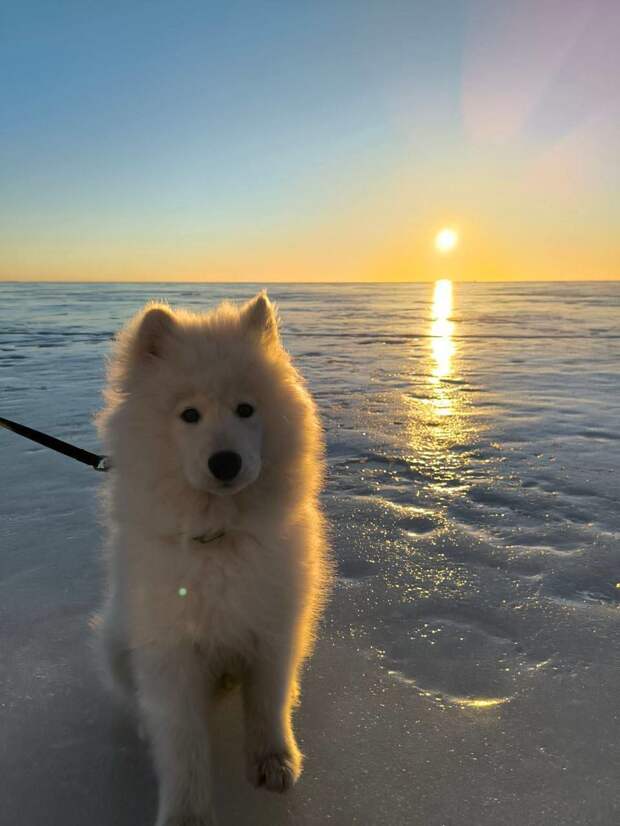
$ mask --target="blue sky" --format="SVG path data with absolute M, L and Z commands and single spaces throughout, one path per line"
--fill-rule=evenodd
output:
M 461 215 L 478 195 L 488 212 L 502 191 L 490 192 L 497 171 L 573 128 L 582 115 L 570 92 L 560 112 L 546 118 L 540 113 L 500 145 L 468 133 L 463 84 L 471 50 L 472 19 L 485 12 L 485 3 L 435 2 L 319 2 L 145 3 L 35 2 L 5 3 L 2 11 L 0 169 L 3 197 L 0 209 L 6 255 L 0 277 L 66 277 L 145 278 L 153 266 L 153 277 L 242 277 L 256 260 L 260 277 L 303 277 L 317 248 L 316 267 L 328 278 L 366 276 L 365 262 L 385 257 L 385 266 L 403 272 L 400 249 L 407 222 L 431 230 L 433 221 L 456 219 L 480 225 L 481 215 Z M 598 214 L 608 211 L 604 181 L 596 180 Z M 468 175 L 479 166 L 480 194 Z M 418 256 L 422 239 L 412 240 L 411 257 Z M 335 271 L 327 271 L 332 246 Z M 511 24 L 499 18 L 506 38 Z M 590 25 L 575 18 L 579 33 Z M 579 17 L 572 0 L 564 7 Z M 495 228 L 488 250 L 497 246 Z M 562 64 L 553 71 L 561 79 Z

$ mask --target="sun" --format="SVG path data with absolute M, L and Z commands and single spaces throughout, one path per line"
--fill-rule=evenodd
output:
M 453 229 L 449 227 L 443 227 L 437 234 L 434 241 L 436 250 L 444 255 L 450 252 L 457 246 L 459 239 L 458 233 Z

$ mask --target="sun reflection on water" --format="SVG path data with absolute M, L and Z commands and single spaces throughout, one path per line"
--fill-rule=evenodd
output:
M 450 375 L 452 360 L 455 352 L 455 348 L 452 336 L 455 327 L 451 317 L 453 305 L 453 289 L 451 280 L 444 279 L 435 282 L 432 311 L 431 340 L 432 352 L 435 364 L 431 374 L 436 383 L 442 378 Z
M 430 326 L 426 328 L 428 346 L 419 364 L 423 371 L 414 376 L 415 390 L 406 401 L 409 411 L 410 442 L 414 461 L 429 480 L 430 486 L 440 488 L 445 491 L 462 489 L 467 483 L 469 473 L 468 468 L 467 447 L 474 437 L 473 422 L 469 414 L 469 399 L 466 389 L 467 383 L 459 372 L 460 355 L 456 340 L 457 322 L 453 318 L 455 300 L 452 281 L 447 279 L 435 281 L 430 308 Z

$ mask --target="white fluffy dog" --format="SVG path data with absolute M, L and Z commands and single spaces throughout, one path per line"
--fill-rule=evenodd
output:
M 322 477 L 322 436 L 314 403 L 280 341 L 275 309 L 263 292 L 240 309 L 226 303 L 206 315 L 178 311 L 161 304 L 149 304 L 119 333 L 109 366 L 105 408 L 98 416 L 98 427 L 114 465 L 105 487 L 109 532 L 109 596 L 97 625 L 111 684 L 135 705 L 151 742 L 160 785 L 157 826 L 204 826 L 215 823 L 210 782 L 208 712 L 222 687 L 240 681 L 243 696 L 248 777 L 252 783 L 278 792 L 288 789 L 300 775 L 301 756 L 290 724 L 300 668 L 309 651 L 329 578 L 323 520 L 317 501 Z

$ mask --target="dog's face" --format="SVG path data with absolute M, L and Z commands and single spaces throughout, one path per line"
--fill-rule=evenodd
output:
M 254 394 L 241 390 L 235 391 L 233 383 L 229 391 L 219 396 L 212 393 L 191 393 L 179 400 L 174 409 L 173 434 L 181 459 L 184 474 L 191 487 L 219 495 L 233 494 L 255 481 L 261 472 L 262 456 L 262 426 L 260 409 Z
M 174 462 L 192 488 L 222 496 L 236 494 L 259 478 L 265 458 L 266 443 L 282 443 L 290 422 L 295 418 L 290 387 L 282 379 L 278 364 L 287 357 L 279 342 L 275 310 L 265 295 L 261 294 L 239 310 L 227 305 L 206 316 L 172 311 L 163 305 L 147 309 L 134 332 L 131 357 L 135 382 L 133 393 L 149 423 L 153 450 L 160 452 L 174 450 Z

